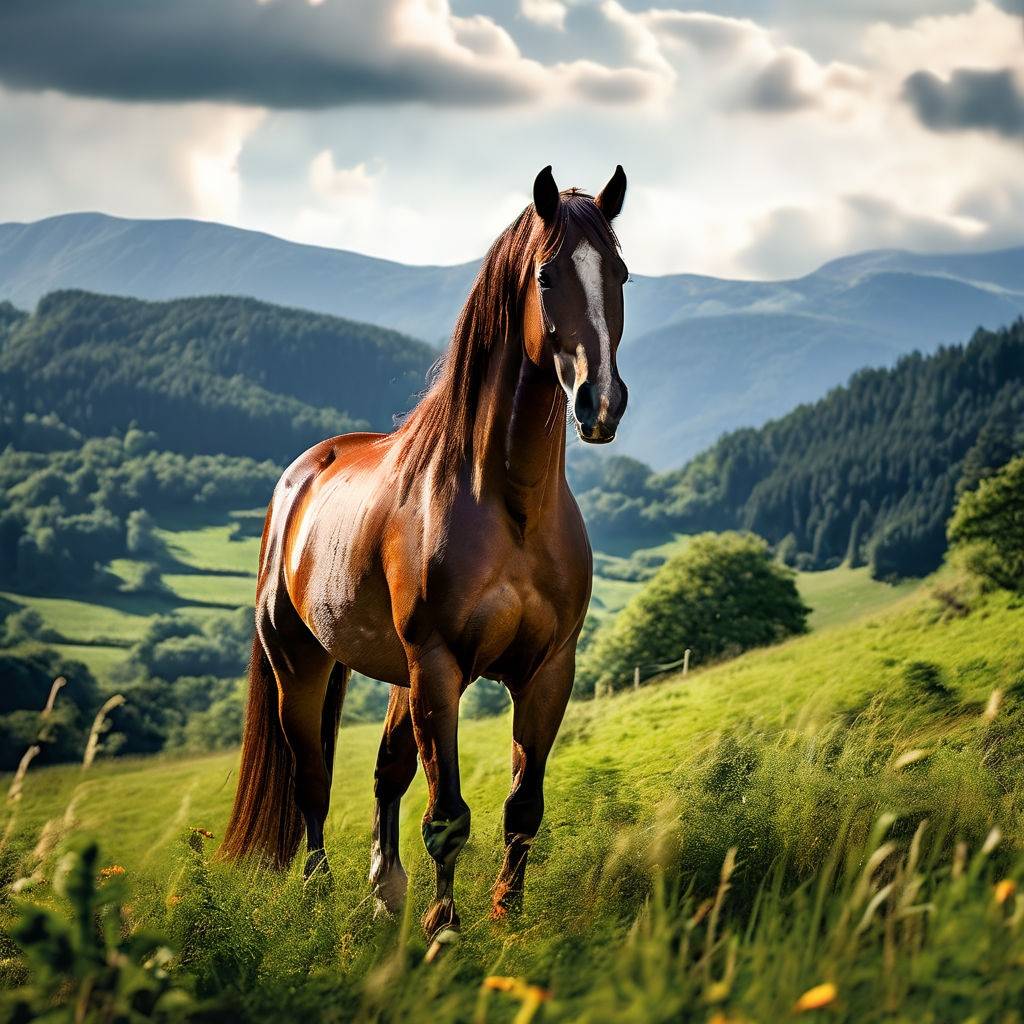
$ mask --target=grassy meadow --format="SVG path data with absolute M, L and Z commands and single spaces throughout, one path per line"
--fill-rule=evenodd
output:
M 77 597 L 51 597 L 0 591 L 0 600 L 38 610 L 46 626 L 60 634 L 64 642 L 48 644 L 66 656 L 84 663 L 103 686 L 110 683 L 112 671 L 143 634 L 152 616 L 175 613 L 197 618 L 252 605 L 260 541 L 258 536 L 232 537 L 235 518 L 212 524 L 204 520 L 167 522 L 157 533 L 167 549 L 162 576 L 164 592 L 152 594 L 118 592 L 115 586 L 130 587 L 143 564 L 126 558 L 114 560 L 107 568 L 115 587 Z M 917 585 L 911 582 L 894 586 L 871 579 L 867 568 L 850 569 L 845 566 L 827 571 L 798 573 L 797 583 L 804 601 L 812 610 L 809 620 L 810 629 L 850 621 L 897 601 Z M 643 585 L 597 572 L 594 579 L 594 613 L 600 617 L 618 611 Z M 686 540 L 682 538 L 637 552 L 639 557 L 671 556 Z M 598 563 L 624 564 L 626 559 L 600 555 Z
M 190 995 L 194 1019 L 426 1021 L 696 1021 L 720 1024 L 798 1019 L 868 1022 L 1020 1021 L 1024 998 L 1024 900 L 1014 888 L 1024 881 L 1024 609 L 1003 592 L 949 601 L 952 576 L 885 599 L 883 610 L 842 624 L 840 610 L 853 594 L 870 604 L 870 591 L 855 573 L 820 581 L 818 628 L 810 635 L 687 675 L 664 677 L 637 692 L 571 705 L 549 768 L 545 821 L 532 855 L 524 915 L 500 925 L 488 920 L 489 890 L 500 863 L 501 806 L 508 787 L 508 717 L 464 722 L 460 736 L 464 793 L 473 811 L 473 835 L 461 859 L 457 887 L 464 934 L 439 961 L 427 965 L 418 923 L 432 889 L 432 872 L 417 829 L 426 796 L 419 777 L 403 805 L 401 849 L 412 887 L 403 920 L 375 920 L 366 884 L 377 725 L 342 726 L 327 841 L 334 871 L 334 890 L 303 890 L 298 863 L 286 877 L 220 864 L 193 826 L 220 835 L 232 795 L 236 755 L 99 762 L 86 774 L 74 766 L 33 770 L 9 816 L 1 862 L 6 881 L 38 877 L 17 899 L 5 895 L 1 914 L 9 924 L 21 898 L 59 907 L 49 883 L 67 836 L 85 833 L 100 840 L 104 864 L 123 866 L 130 893 L 126 923 L 162 933 L 178 953 L 169 970 Z M 199 563 L 216 566 L 217 539 L 201 530 L 191 550 Z M 7 949 L 6 984 L 19 981 L 21 968 Z

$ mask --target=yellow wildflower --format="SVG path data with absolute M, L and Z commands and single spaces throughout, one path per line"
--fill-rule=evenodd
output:
M 813 987 L 802 994 L 796 1002 L 794 1009 L 798 1012 L 804 1012 L 825 1007 L 834 1002 L 838 994 L 836 986 L 830 981 Z
M 1004 904 L 1015 895 L 1017 886 L 1015 881 L 1011 879 L 1004 879 L 995 884 L 994 895 L 995 899 L 998 904 Z

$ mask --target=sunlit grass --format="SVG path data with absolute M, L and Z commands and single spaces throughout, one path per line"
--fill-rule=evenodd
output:
M 480 988 L 486 977 L 516 978 L 550 992 L 543 1019 L 606 1021 L 763 1021 L 787 1019 L 802 1005 L 809 1018 L 844 1021 L 1005 1020 L 1021 998 L 1022 915 L 1011 883 L 1024 880 L 1021 764 L 1024 750 L 1024 611 L 1005 595 L 988 596 L 972 614 L 953 619 L 926 591 L 880 614 L 609 699 L 571 704 L 549 770 L 544 827 L 534 848 L 524 918 L 500 925 L 488 921 L 489 891 L 500 862 L 501 805 L 508 789 L 508 718 L 462 722 L 463 791 L 473 811 L 473 835 L 460 863 L 457 896 L 465 928 L 461 942 L 439 965 L 420 966 L 425 946 L 415 924 L 428 898 L 433 874 L 418 833 L 425 796 L 420 776 L 403 805 L 401 850 L 413 884 L 408 916 L 394 925 L 374 920 L 367 892 L 373 766 L 380 729 L 361 725 L 342 728 L 326 842 L 336 874 L 333 894 L 303 894 L 298 866 L 284 878 L 219 865 L 186 853 L 178 838 L 189 825 L 221 833 L 232 794 L 236 755 L 99 763 L 85 775 L 69 767 L 29 772 L 6 864 L 25 872 L 39 828 L 74 800 L 73 827 L 101 838 L 105 862 L 123 865 L 133 886 L 133 921 L 168 933 L 201 992 L 257 1020 L 321 1016 L 326 1004 L 343 1020 L 506 1020 L 521 1009 L 522 986 Z M 922 685 L 939 674 L 943 688 Z M 721 869 L 735 857 L 724 886 Z

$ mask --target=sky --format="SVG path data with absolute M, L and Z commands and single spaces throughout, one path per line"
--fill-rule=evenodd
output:
M 551 163 L 558 184 L 598 191 L 620 162 L 629 176 L 629 193 L 617 226 L 630 269 L 642 273 L 692 272 L 744 278 L 781 278 L 809 272 L 828 259 L 871 248 L 898 247 L 930 252 L 985 249 L 1024 244 L 1024 0 L 733 0 L 650 4 L 639 0 L 117 0 L 2 0 L 0 24 L 0 221 L 24 221 L 88 209 L 129 217 L 195 217 L 412 263 L 456 263 L 476 258 L 527 202 L 536 171 Z

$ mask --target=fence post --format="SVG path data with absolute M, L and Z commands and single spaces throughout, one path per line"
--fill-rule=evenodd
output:
M 687 648 L 684 652 L 683 665 L 683 675 L 686 676 L 688 672 L 689 668 L 689 664 L 691 652 L 691 649 Z
M 634 685 L 634 689 L 639 689 L 640 685 L 640 667 L 636 666 L 634 670 L 634 677 L 633 681 Z

